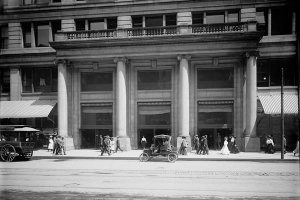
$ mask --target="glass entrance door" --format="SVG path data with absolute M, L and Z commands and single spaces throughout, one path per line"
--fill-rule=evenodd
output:
M 224 128 L 220 129 L 216 128 L 205 128 L 201 129 L 198 129 L 198 136 L 200 140 L 202 136 L 207 135 L 207 137 L 208 145 L 209 149 L 218 150 L 222 148 L 224 141 L 224 137 L 230 137 L 228 136 L 232 135 L 232 129 L 228 128 Z
M 104 136 L 109 135 L 107 136 L 112 137 L 112 129 L 82 129 L 81 132 L 81 148 L 85 149 L 89 149 L 93 148 L 94 149 L 98 149 L 99 147 L 100 141 L 99 139 L 101 134 L 104 139 Z

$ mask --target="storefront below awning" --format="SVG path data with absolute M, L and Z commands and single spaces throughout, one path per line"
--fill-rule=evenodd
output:
M 28 101 L 1 101 L 0 104 L 0 119 L 7 118 L 39 118 L 48 117 L 51 111 L 55 105 L 57 101 L 43 100 L 30 100 Z
M 281 95 L 279 94 L 274 94 L 270 95 L 258 95 L 259 99 L 261 103 L 265 114 L 276 115 L 282 114 L 281 113 Z M 284 114 L 298 114 L 298 96 L 295 94 L 285 94 L 284 97 Z

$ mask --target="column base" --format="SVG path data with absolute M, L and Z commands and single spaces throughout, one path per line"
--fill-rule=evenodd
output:
M 192 147 L 191 138 L 190 136 L 178 136 L 177 139 L 177 152 L 179 150 L 181 145 L 182 139 L 182 137 L 186 137 L 187 145 L 188 143 L 187 152 L 191 152 L 192 151 Z
M 66 150 L 66 151 L 70 150 L 74 150 L 75 149 L 74 142 L 72 137 L 64 137 L 64 142 Z
M 242 138 L 242 150 L 245 152 L 260 152 L 260 138 L 258 137 L 254 137 L 246 136 Z
M 120 148 L 124 151 L 130 151 L 131 149 L 131 145 L 130 138 L 126 136 L 122 136 L 118 137 L 120 144 Z

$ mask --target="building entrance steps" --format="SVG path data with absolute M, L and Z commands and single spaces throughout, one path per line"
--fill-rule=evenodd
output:
M 263 152 L 241 152 L 237 154 L 224 155 L 220 154 L 220 151 L 214 150 L 210 150 L 208 155 L 199 155 L 195 154 L 195 149 L 187 155 L 179 155 L 179 160 L 188 160 L 195 161 L 199 160 L 203 161 L 207 160 L 212 161 L 210 160 L 224 161 L 228 160 L 229 161 L 244 161 L 255 160 L 278 161 L 299 161 L 299 156 L 294 156 L 292 152 L 287 152 L 284 157 L 284 160 L 281 160 L 281 155 L 280 151 L 276 152 L 273 154 L 267 154 Z M 142 150 L 135 150 L 112 153 L 110 156 L 105 153 L 102 157 L 100 150 L 90 149 L 70 150 L 65 153 L 68 155 L 54 155 L 50 152 L 45 149 L 35 150 L 33 153 L 33 159 L 100 159 L 133 160 L 137 160 L 142 152 Z

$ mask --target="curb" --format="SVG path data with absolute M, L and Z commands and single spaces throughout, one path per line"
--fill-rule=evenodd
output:
M 186 158 L 182 157 L 177 159 L 179 160 L 177 161 L 236 161 L 247 162 L 251 161 L 256 162 L 284 162 L 295 163 L 299 163 L 300 161 L 299 159 L 271 159 L 247 158 L 239 159 L 241 158 L 236 159 L 232 158 Z M 32 160 L 47 159 L 51 159 L 55 160 L 59 159 L 63 160 L 80 159 L 89 160 L 87 159 L 93 160 L 97 159 L 98 160 L 135 160 L 139 161 L 139 157 L 107 157 L 103 157 L 99 156 L 99 157 L 79 156 L 63 156 L 58 155 L 54 156 L 34 156 L 30 159 Z M 163 158 L 157 158 L 154 160 L 159 160 Z M 150 162 L 152 161 L 147 161 Z

